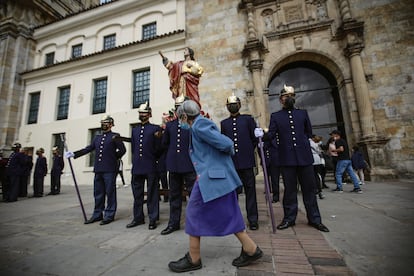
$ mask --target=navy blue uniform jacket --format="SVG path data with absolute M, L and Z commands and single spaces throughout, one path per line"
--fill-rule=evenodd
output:
M 94 172 L 98 173 L 103 172 L 118 172 L 117 159 L 121 158 L 125 153 L 126 149 L 122 141 L 113 140 L 113 136 L 120 134 L 110 131 L 96 136 L 90 145 L 78 151 L 74 152 L 74 158 L 77 158 L 90 152 L 95 150 Z
M 178 173 L 186 173 L 193 172 L 194 168 L 190 158 L 189 151 L 190 131 L 179 127 L 178 119 L 168 122 L 166 125 L 162 139 L 162 144 L 163 148 L 167 151 L 166 156 L 166 165 L 167 171 Z
M 269 129 L 268 135 L 270 139 L 276 139 L 279 166 L 307 166 L 313 164 L 313 158 L 310 146 L 309 139 L 312 135 L 312 126 L 308 114 L 306 110 L 295 109 L 291 110 L 283 109 L 279 111 L 271 114 Z
M 141 175 L 152 173 L 156 173 L 156 160 L 158 159 L 160 150 L 160 139 L 155 136 L 155 133 L 162 130 L 160 126 L 149 123 L 143 124 L 145 125 L 140 124 L 132 129 L 131 142 L 133 158 L 132 164 L 132 174 Z
M 240 114 L 234 117 L 230 117 L 221 121 L 221 133 L 227 136 L 233 141 L 235 153 L 232 157 L 234 164 L 236 169 L 245 169 L 252 168 L 256 166 L 255 162 L 255 158 L 254 151 L 257 144 L 257 139 L 254 134 L 254 130 L 256 126 L 254 119 L 251 115 L 242 115 Z
M 47 161 L 45 157 L 43 156 L 41 157 L 39 156 L 36 161 L 34 172 L 34 177 L 39 177 L 44 176 L 42 177 L 46 176 L 47 172 Z

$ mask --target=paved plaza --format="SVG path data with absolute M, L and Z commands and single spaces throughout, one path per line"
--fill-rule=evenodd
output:
M 363 194 L 349 193 L 353 185 L 345 185 L 343 194 L 338 194 L 325 189 L 326 198 L 319 201 L 323 222 L 332 232 L 322 233 L 308 226 L 301 199 L 301 209 L 295 227 L 273 233 L 268 208 L 265 201 L 263 178 L 260 174 L 257 179 L 257 187 L 259 206 L 259 231 L 247 231 L 264 251 L 264 257 L 250 266 L 238 269 L 231 265 L 232 260 L 240 254 L 240 244 L 234 236 L 201 238 L 201 251 L 203 269 L 182 274 L 185 275 L 400 275 L 414 275 L 414 211 L 414 181 L 370 182 L 363 186 Z M 68 184 L 63 186 L 61 195 L 38 198 L 22 198 L 13 203 L 0 203 L 0 275 L 173 275 L 168 269 L 168 262 L 182 257 L 188 250 L 188 237 L 185 233 L 183 221 L 180 230 L 166 236 L 159 234 L 168 225 L 169 204 L 160 201 L 160 221 L 157 229 L 148 231 L 148 223 L 128 230 L 125 226 L 132 220 L 132 193 L 130 187 L 117 189 L 118 197 L 118 209 L 115 222 L 102 226 L 97 223 L 85 225 L 74 186 Z M 82 198 L 88 218 L 93 210 L 93 193 L 91 185 L 80 184 Z M 283 211 L 280 203 L 274 203 L 273 208 L 277 223 L 281 220 Z M 244 198 L 242 194 L 239 200 L 244 214 Z M 331 180 L 328 185 L 335 188 Z M 45 192 L 50 187 L 45 184 Z M 33 191 L 30 185 L 29 194 Z

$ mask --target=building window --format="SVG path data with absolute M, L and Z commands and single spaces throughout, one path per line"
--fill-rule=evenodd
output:
M 66 86 L 68 87 L 63 87 L 59 88 L 59 100 L 58 105 L 57 120 L 61 120 L 69 118 L 68 117 L 69 104 L 70 94 L 70 86 Z
M 82 55 L 82 44 L 79 44 L 72 46 L 72 53 L 71 58 L 75 58 L 83 56 Z
M 104 37 L 103 50 L 111 49 L 112 48 L 116 47 L 116 35 L 114 34 L 110 35 Z
M 47 53 L 45 57 L 45 65 L 50 65 L 54 64 L 55 52 L 49 52 L 51 53 Z
M 142 26 L 142 39 L 149 39 L 155 37 L 156 37 L 157 33 L 157 27 L 156 22 L 154 22 Z
M 98 135 L 102 134 L 102 132 L 101 128 L 94 128 L 96 129 L 91 129 L 89 130 L 90 138 L 90 143 L 91 145 L 96 135 Z M 92 167 L 94 166 L 95 158 L 96 158 L 95 151 L 91 151 L 89 155 L 89 166 Z
M 95 80 L 94 83 L 94 88 L 93 105 L 93 109 L 92 114 L 104 113 L 106 109 L 106 104 L 107 84 L 107 79 L 105 78 L 106 79 Z
M 135 72 L 134 71 L 133 99 L 133 108 L 138 108 L 140 104 L 147 102 L 149 103 L 150 83 L 150 70 L 148 69 L 146 70 L 142 70 Z
M 34 93 L 30 94 L 30 103 L 28 120 L 28 124 L 33 124 L 37 123 L 38 112 L 39 110 L 40 96 L 40 92 L 36 92 L 38 93 Z
M 63 155 L 64 149 L 65 133 L 56 133 L 58 134 L 53 134 L 53 140 L 54 142 L 53 147 L 57 146 L 60 154 L 61 155 Z M 63 142 L 62 140 L 63 137 Z

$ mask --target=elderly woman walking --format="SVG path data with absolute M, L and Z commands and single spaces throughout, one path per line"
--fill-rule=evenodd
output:
M 233 143 L 231 139 L 220 133 L 214 122 L 200 115 L 200 109 L 197 103 L 191 100 L 186 100 L 177 111 L 180 122 L 181 128 L 191 128 L 190 156 L 197 174 L 197 179 L 190 196 L 186 211 L 185 231 L 189 236 L 189 252 L 181 259 L 169 263 L 169 268 L 175 272 L 185 272 L 202 268 L 200 249 L 201 236 L 223 236 L 231 234 L 235 234 L 242 246 L 241 255 L 233 260 L 232 264 L 237 267 L 245 266 L 262 257 L 263 253 L 253 240 L 248 236 L 243 218 L 237 199 L 236 189 L 242 185 L 233 164 L 231 156 L 234 152 Z

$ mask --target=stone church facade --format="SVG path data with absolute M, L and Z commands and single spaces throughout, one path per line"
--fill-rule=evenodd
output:
M 202 101 L 209 104 L 210 112 L 221 118 L 226 116 L 224 106 L 226 97 L 233 91 L 242 99 L 245 109 L 256 117 L 261 126 L 267 127 L 271 112 L 276 111 L 271 97 L 281 91 L 283 75 L 286 71 L 304 67 L 321 73 L 329 82 L 333 112 L 336 122 L 321 123 L 315 132 L 327 138 L 329 132 L 336 128 L 341 130 L 350 145 L 360 145 L 372 167 L 371 178 L 378 180 L 391 177 L 411 177 L 414 171 L 413 122 L 413 106 L 414 38 L 412 34 L 414 7 L 413 1 L 383 1 L 375 5 L 369 1 L 347 0 L 323 0 L 315 1 L 283 0 L 277 1 L 255 0 L 229 1 L 199 1 L 187 1 L 187 44 L 193 46 L 207 73 L 201 84 Z M 302 107 L 307 109 L 311 106 L 304 91 Z M 303 82 L 293 82 L 295 89 L 299 91 L 306 82 L 305 78 Z
M 200 81 L 200 94 L 203 107 L 217 124 L 228 115 L 225 106 L 226 98 L 233 93 L 242 99 L 242 112 L 252 114 L 261 127 L 266 128 L 269 123 L 270 113 L 278 110 L 278 94 L 284 84 L 295 86 L 298 107 L 309 110 L 315 133 L 324 137 L 326 142 L 330 130 L 341 129 L 350 146 L 359 144 L 371 166 L 371 178 L 376 180 L 399 177 L 412 177 L 414 169 L 413 122 L 413 106 L 414 38 L 411 31 L 414 24 L 414 6 L 410 0 L 395 1 L 385 0 L 373 5 L 370 1 L 354 0 L 284 0 L 273 1 L 260 0 L 176 0 L 176 6 L 184 10 L 176 13 L 177 21 L 183 20 L 182 29 L 177 27 L 173 35 L 164 37 L 146 51 L 150 58 L 144 61 L 151 65 L 159 61 L 158 50 L 167 51 L 170 59 L 180 59 L 184 45 L 194 48 L 197 61 L 203 66 L 205 72 Z M 27 124 L 29 100 L 28 94 L 50 85 L 58 87 L 58 83 L 47 78 L 48 73 L 66 67 L 68 76 L 73 73 L 74 79 L 76 65 L 83 66 L 83 62 L 108 55 L 115 59 L 117 54 L 144 62 L 137 37 L 131 36 L 130 41 L 109 53 L 101 53 L 85 57 L 78 61 L 67 61 L 42 69 L 39 56 L 35 58 L 34 48 L 39 51 L 38 40 L 28 40 L 28 45 L 24 46 L 27 58 L 22 59 L 26 64 L 15 69 L 17 79 L 23 78 L 15 89 L 25 94 L 12 93 L 14 99 L 0 102 L 8 111 L 7 122 L 2 122 L 1 145 L 7 149 L 16 139 L 35 147 L 52 147 L 51 130 L 36 137 L 38 129 L 56 128 L 56 124 L 32 126 Z M 168 91 L 168 82 L 164 68 L 157 65 L 152 68 L 154 73 L 151 86 L 152 102 L 161 101 L 153 116 L 153 121 L 159 124 L 162 113 L 170 104 L 162 97 L 154 97 L 159 90 Z M 116 127 L 128 133 L 133 120 L 134 108 L 123 103 L 123 98 L 129 97 L 130 86 L 117 97 L 113 97 L 111 105 L 120 109 L 114 112 L 120 120 Z M 86 129 L 93 129 L 92 122 L 83 108 L 75 110 L 64 123 L 72 127 L 81 125 Z M 64 19 L 34 32 L 44 33 L 45 44 L 48 36 L 46 30 L 72 21 Z M 77 169 L 85 174 L 85 183 L 91 171 L 87 161 Z M 80 93 L 89 98 L 87 90 L 72 86 L 78 102 Z M 11 49 L 6 47 L 2 43 L 2 56 L 10 57 Z M 129 4 L 129 0 L 117 0 L 107 6 Z M 11 80 L 2 79 L 2 98 L 4 86 L 10 86 Z M 93 74 L 93 70 L 100 70 L 95 66 L 91 66 L 87 74 Z M 114 65 L 112 71 L 116 72 L 121 68 Z M 103 7 L 97 7 L 95 13 L 103 11 Z M 87 143 L 85 138 L 75 146 Z M 83 17 L 82 12 L 73 16 Z M 124 52 L 136 47 L 136 51 Z M 126 78 L 122 83 L 132 81 Z M 166 1 L 156 1 L 158 5 Z M 121 115 L 123 108 L 126 115 Z

